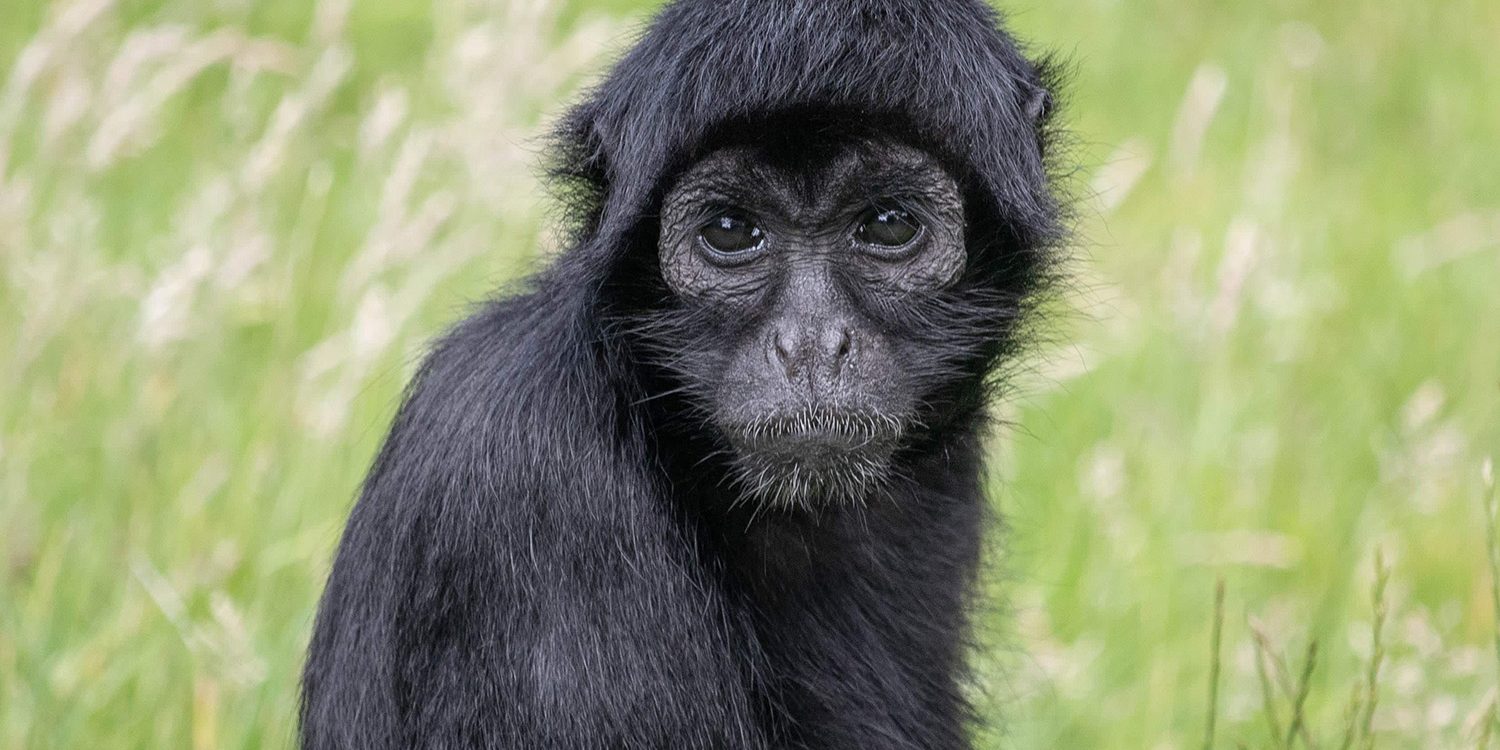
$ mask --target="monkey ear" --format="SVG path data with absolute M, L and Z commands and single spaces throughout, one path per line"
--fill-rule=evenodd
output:
M 1050 92 L 1042 86 L 1028 82 L 1023 84 L 1024 107 L 1025 111 L 1034 124 L 1040 125 L 1046 122 L 1052 114 L 1054 107 L 1054 101 Z

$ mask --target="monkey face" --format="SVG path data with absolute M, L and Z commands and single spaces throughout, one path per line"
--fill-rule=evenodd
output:
M 979 371 L 969 363 L 984 347 L 972 318 L 976 306 L 957 288 L 966 268 L 964 205 L 958 184 L 935 158 L 920 150 L 887 140 L 861 139 L 788 150 L 765 146 L 735 146 L 713 151 L 683 172 L 663 201 L 658 250 L 661 276 L 675 300 L 659 321 L 658 332 L 671 331 L 667 362 L 727 448 L 735 475 L 751 494 L 780 504 L 863 498 L 892 475 L 892 459 L 924 425 L 941 394 Z

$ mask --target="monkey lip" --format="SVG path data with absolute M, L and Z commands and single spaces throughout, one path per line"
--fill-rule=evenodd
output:
M 891 416 L 863 410 L 833 409 L 802 409 L 794 411 L 766 415 L 732 424 L 727 431 L 732 442 L 741 450 L 763 454 L 780 454 L 789 459 L 814 458 L 831 454 L 869 451 L 886 452 L 894 446 L 904 431 L 902 421 Z

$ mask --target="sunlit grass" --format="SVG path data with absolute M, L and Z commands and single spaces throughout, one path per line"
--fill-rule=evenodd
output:
M 1021 747 L 1186 747 L 1204 710 L 1214 578 L 1225 577 L 1229 592 L 1219 743 L 1268 747 L 1249 616 L 1258 619 L 1271 645 L 1292 656 L 1320 644 L 1306 714 L 1320 744 L 1336 747 L 1351 691 L 1371 664 L 1372 557 L 1383 548 L 1392 576 L 1384 594 L 1389 620 L 1372 732 L 1380 747 L 1472 747 L 1495 679 L 1488 658 L 1489 604 L 1477 467 L 1500 438 L 1500 302 L 1490 289 L 1500 272 L 1500 153 L 1482 144 L 1500 134 L 1500 64 L 1482 50 L 1500 25 L 1500 9 L 1476 1 L 1439 13 L 1421 4 L 1096 4 L 1023 9 L 1014 18 L 1032 36 L 1071 49 L 1079 72 L 1071 98 L 1097 198 L 1084 216 L 1078 332 L 1054 358 L 1062 374 L 1027 386 L 1014 416 L 1026 429 L 1005 442 L 997 496 L 1014 524 L 1021 634 L 1049 659 L 1037 671 L 1064 677 L 1049 690 L 1032 690 L 1024 672 Z
M 1500 227 L 1500 4 L 1471 0 L 1448 3 L 1078 3 L 1008 5 L 1022 34 L 1071 58 L 1075 71 L 1065 113 L 1077 132 L 1081 205 L 1076 279 L 1049 346 L 1019 380 L 1001 416 L 1018 425 L 996 441 L 993 492 L 1009 523 L 1006 562 L 991 586 L 1009 615 L 983 623 L 1014 644 L 979 654 L 980 690 L 1004 707 L 1006 747 L 1136 749 L 1202 746 L 1212 714 L 1214 747 L 1493 747 L 1498 648 L 1481 465 L 1500 446 Z M 535 175 L 538 123 L 629 34 L 600 15 L 646 8 L 626 0 L 559 9 L 531 0 L 366 1 L 12 0 L 0 6 L 0 508 L 0 747 L 278 747 L 292 738 L 295 682 L 317 594 L 353 493 L 425 340 L 552 247 Z

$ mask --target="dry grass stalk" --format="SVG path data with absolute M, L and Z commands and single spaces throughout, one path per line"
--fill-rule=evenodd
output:
M 1315 639 L 1309 642 L 1304 661 L 1304 666 L 1299 678 L 1297 690 L 1295 695 L 1292 719 L 1285 736 L 1284 747 L 1292 748 L 1295 741 L 1299 736 L 1308 748 L 1317 747 L 1307 732 L 1305 721 L 1305 705 L 1310 692 L 1311 677 L 1315 668 L 1318 649 L 1318 643 Z
M 1385 593 L 1390 576 L 1390 570 L 1385 564 L 1381 549 L 1377 547 L 1375 557 L 1376 574 L 1372 589 L 1372 596 L 1374 611 L 1374 619 L 1372 625 L 1372 649 L 1370 665 L 1366 677 L 1366 691 L 1363 703 L 1364 709 L 1360 735 L 1363 741 L 1361 747 L 1366 748 L 1374 748 L 1373 717 L 1378 701 L 1378 682 L 1380 669 L 1385 653 L 1382 637 L 1388 610 Z
M 1475 748 L 1477 750 L 1489 750 L 1491 739 L 1495 725 L 1500 722 L 1500 696 L 1491 700 L 1488 712 L 1483 721 Z
M 1486 537 L 1490 570 L 1492 605 L 1494 613 L 1494 630 L 1495 652 L 1497 663 L 1497 678 L 1500 678 L 1500 528 L 1496 528 L 1500 520 L 1500 500 L 1495 491 L 1493 458 L 1487 458 L 1482 465 L 1481 476 L 1485 486 Z
M 1493 458 L 1486 458 L 1482 465 L 1481 476 L 1485 489 L 1486 535 L 1490 571 L 1492 605 L 1494 613 L 1494 634 L 1497 678 L 1500 678 L 1500 528 L 1496 528 L 1500 520 L 1500 499 L 1495 492 L 1494 466 Z M 1500 720 L 1500 694 L 1491 703 L 1488 719 L 1485 722 L 1477 748 L 1481 750 L 1487 750 L 1495 726 Z
M 1251 624 L 1252 640 L 1255 650 L 1255 664 L 1262 693 L 1263 713 L 1267 720 L 1270 736 L 1277 749 L 1286 747 L 1282 742 L 1283 732 L 1276 704 L 1276 696 L 1271 677 L 1268 672 L 1267 661 L 1273 657 L 1269 640 L 1257 623 L 1252 620 Z
M 1215 599 L 1214 618 L 1212 630 L 1209 694 L 1209 701 L 1204 746 L 1205 750 L 1213 750 L 1218 710 L 1219 684 L 1221 669 L 1221 651 L 1225 596 L 1225 581 L 1221 576 L 1217 582 L 1215 590 Z
M 1338 750 L 1349 750 L 1359 736 L 1360 718 L 1362 714 L 1364 689 L 1362 684 L 1355 684 L 1352 689 L 1350 699 L 1345 710 L 1344 721 L 1344 729 Z

